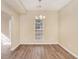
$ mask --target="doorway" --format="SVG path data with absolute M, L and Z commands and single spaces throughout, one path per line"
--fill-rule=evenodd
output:
M 2 11 L 1 14 L 1 59 L 9 59 L 10 55 L 11 42 L 11 16 L 8 14 Z

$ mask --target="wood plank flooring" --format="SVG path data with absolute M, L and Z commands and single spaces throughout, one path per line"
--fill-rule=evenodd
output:
M 63 49 L 61 46 L 57 45 L 20 45 L 16 50 L 11 53 L 9 59 L 78 59 L 76 58 Z M 4 55 L 4 57 L 5 57 L 5 56 Z

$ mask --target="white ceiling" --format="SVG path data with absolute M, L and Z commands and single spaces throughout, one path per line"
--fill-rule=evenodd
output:
M 67 3 L 71 1 L 69 0 L 42 0 L 40 3 L 42 7 L 41 8 L 37 7 L 39 6 L 39 1 L 37 0 L 21 0 L 21 1 L 26 9 L 29 10 L 59 10 L 60 9 L 67 4 L 69 4 Z
M 43 0 L 40 2 L 41 8 L 38 7 L 39 6 L 39 1 L 38 0 L 4 0 L 4 1 L 6 1 L 6 3 L 16 10 L 16 11 L 21 12 L 21 13 L 25 11 L 32 11 L 32 10 L 35 10 L 36 11 L 36 10 L 48 10 L 49 11 L 51 10 L 51 11 L 57 11 L 60 10 L 61 8 L 68 4 L 71 0 Z M 3 1 L 3 0 L 2 0 Z
M 26 11 L 22 5 L 19 0 L 1 0 L 1 5 L 4 5 L 6 8 L 6 5 L 10 7 L 11 9 L 15 9 L 13 10 L 19 13 L 25 13 L 25 11 Z

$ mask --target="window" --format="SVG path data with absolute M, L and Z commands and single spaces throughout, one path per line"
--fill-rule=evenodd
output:
M 36 40 L 43 39 L 43 37 L 44 25 L 43 18 L 40 18 L 43 16 L 39 16 L 39 17 L 35 19 L 35 38 Z

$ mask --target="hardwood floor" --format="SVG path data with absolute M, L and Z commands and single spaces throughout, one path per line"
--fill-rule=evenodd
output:
M 10 58 L 8 59 L 78 59 L 76 58 L 63 49 L 61 46 L 57 45 L 20 45 L 17 49 L 10 54 Z M 4 57 L 5 57 L 5 56 L 4 55 Z

